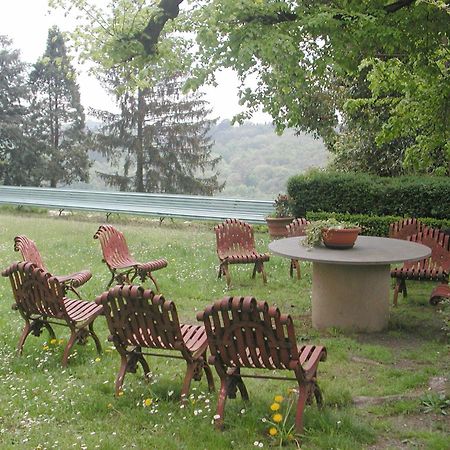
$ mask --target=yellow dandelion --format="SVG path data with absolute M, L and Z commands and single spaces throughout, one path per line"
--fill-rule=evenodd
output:
M 274 401 L 278 403 L 282 403 L 284 399 L 285 398 L 281 395 L 278 395 L 274 397 Z
M 269 432 L 270 436 L 274 436 L 278 434 L 278 432 L 277 428 L 273 427 L 272 426 L 269 430 Z
M 283 418 L 282 414 L 278 413 L 276 415 L 275 413 L 272 417 L 273 422 L 278 423 L 280 423 L 283 419 Z
M 120 397 L 124 395 L 124 392 L 123 391 L 119 391 L 118 396 Z
M 274 411 L 278 411 L 280 408 L 280 404 L 276 402 L 274 402 L 270 407 L 271 410 Z
M 43 348 L 43 350 L 47 351 L 48 349 L 49 351 L 49 346 L 48 345 L 44 345 Z
M 110 402 L 107 406 L 110 410 L 113 406 Z
M 150 398 L 148 398 L 144 400 L 144 406 L 146 407 L 151 406 L 152 402 L 152 399 Z
M 56 345 L 58 341 L 56 341 L 58 340 L 54 338 L 50 340 L 50 344 L 55 345 Z
M 100 356 L 99 358 L 98 356 L 96 359 L 95 357 L 95 362 L 100 362 L 101 360 Z

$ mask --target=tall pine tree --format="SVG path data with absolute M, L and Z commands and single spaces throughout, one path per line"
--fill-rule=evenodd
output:
M 26 75 L 26 64 L 21 61 L 19 51 L 12 49 L 10 39 L 5 36 L 0 36 L 0 183 L 10 185 L 39 185 L 44 172 L 43 166 L 44 162 L 39 151 L 39 145 L 35 145 L 32 139 L 26 135 L 27 130 L 29 94 Z
M 96 137 L 97 147 L 116 167 L 122 165 L 124 169 L 111 174 L 100 174 L 107 184 L 115 186 L 122 190 L 129 189 L 140 192 L 156 192 L 211 195 L 223 188 L 218 179 L 218 173 L 213 171 L 220 159 L 211 154 L 212 142 L 208 134 L 215 121 L 206 118 L 210 112 L 207 108 L 207 103 L 199 93 L 187 95 L 182 94 L 183 79 L 179 76 L 173 76 L 155 84 L 155 86 L 137 89 L 136 92 L 125 91 L 118 98 L 121 110 L 118 115 L 99 111 L 97 116 L 105 122 Z M 112 88 L 116 88 L 119 82 L 109 80 Z
M 42 143 L 48 162 L 46 180 L 51 187 L 55 187 L 59 184 L 69 184 L 75 181 L 88 181 L 89 165 L 84 131 L 85 119 L 78 86 L 76 82 L 76 75 L 66 48 L 64 37 L 57 27 L 49 28 L 46 51 L 35 65 L 30 75 L 30 83 L 32 94 L 31 105 L 34 129 L 30 132 Z

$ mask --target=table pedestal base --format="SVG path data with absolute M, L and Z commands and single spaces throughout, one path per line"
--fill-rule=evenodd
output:
M 337 327 L 347 330 L 374 332 L 386 328 L 389 316 L 390 265 L 369 265 L 363 266 L 326 264 L 313 262 L 312 301 L 312 324 L 317 329 L 322 329 L 330 327 Z

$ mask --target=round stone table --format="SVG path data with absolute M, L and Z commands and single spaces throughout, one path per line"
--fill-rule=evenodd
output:
M 292 237 L 271 242 L 268 247 L 272 253 L 285 257 L 313 262 L 312 289 L 312 324 L 317 330 L 335 326 L 345 330 L 372 332 L 380 331 L 387 326 L 389 315 L 390 264 L 405 261 L 415 261 L 428 257 L 431 253 L 431 249 L 424 245 L 403 240 L 377 237 L 359 236 L 353 248 L 344 250 L 329 249 L 324 246 L 309 248 L 300 243 L 305 237 Z

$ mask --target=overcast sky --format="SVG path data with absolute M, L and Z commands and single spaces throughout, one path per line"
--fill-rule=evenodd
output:
M 13 40 L 13 48 L 21 50 L 22 61 L 33 63 L 45 52 L 48 29 L 55 24 L 63 31 L 70 31 L 74 25 L 73 21 L 63 16 L 62 12 L 49 11 L 47 0 L 0 0 L 0 34 L 6 35 Z M 237 96 L 237 80 L 231 71 L 217 75 L 219 84 L 217 88 L 209 87 L 205 88 L 206 98 L 211 104 L 213 111 L 213 116 L 222 119 L 231 119 L 233 115 L 240 111 Z M 112 102 L 95 79 L 84 71 L 82 67 L 78 66 L 78 81 L 80 86 L 82 103 L 85 108 L 90 107 L 105 109 L 111 108 Z M 255 116 L 254 122 L 270 122 L 270 116 L 260 113 Z

